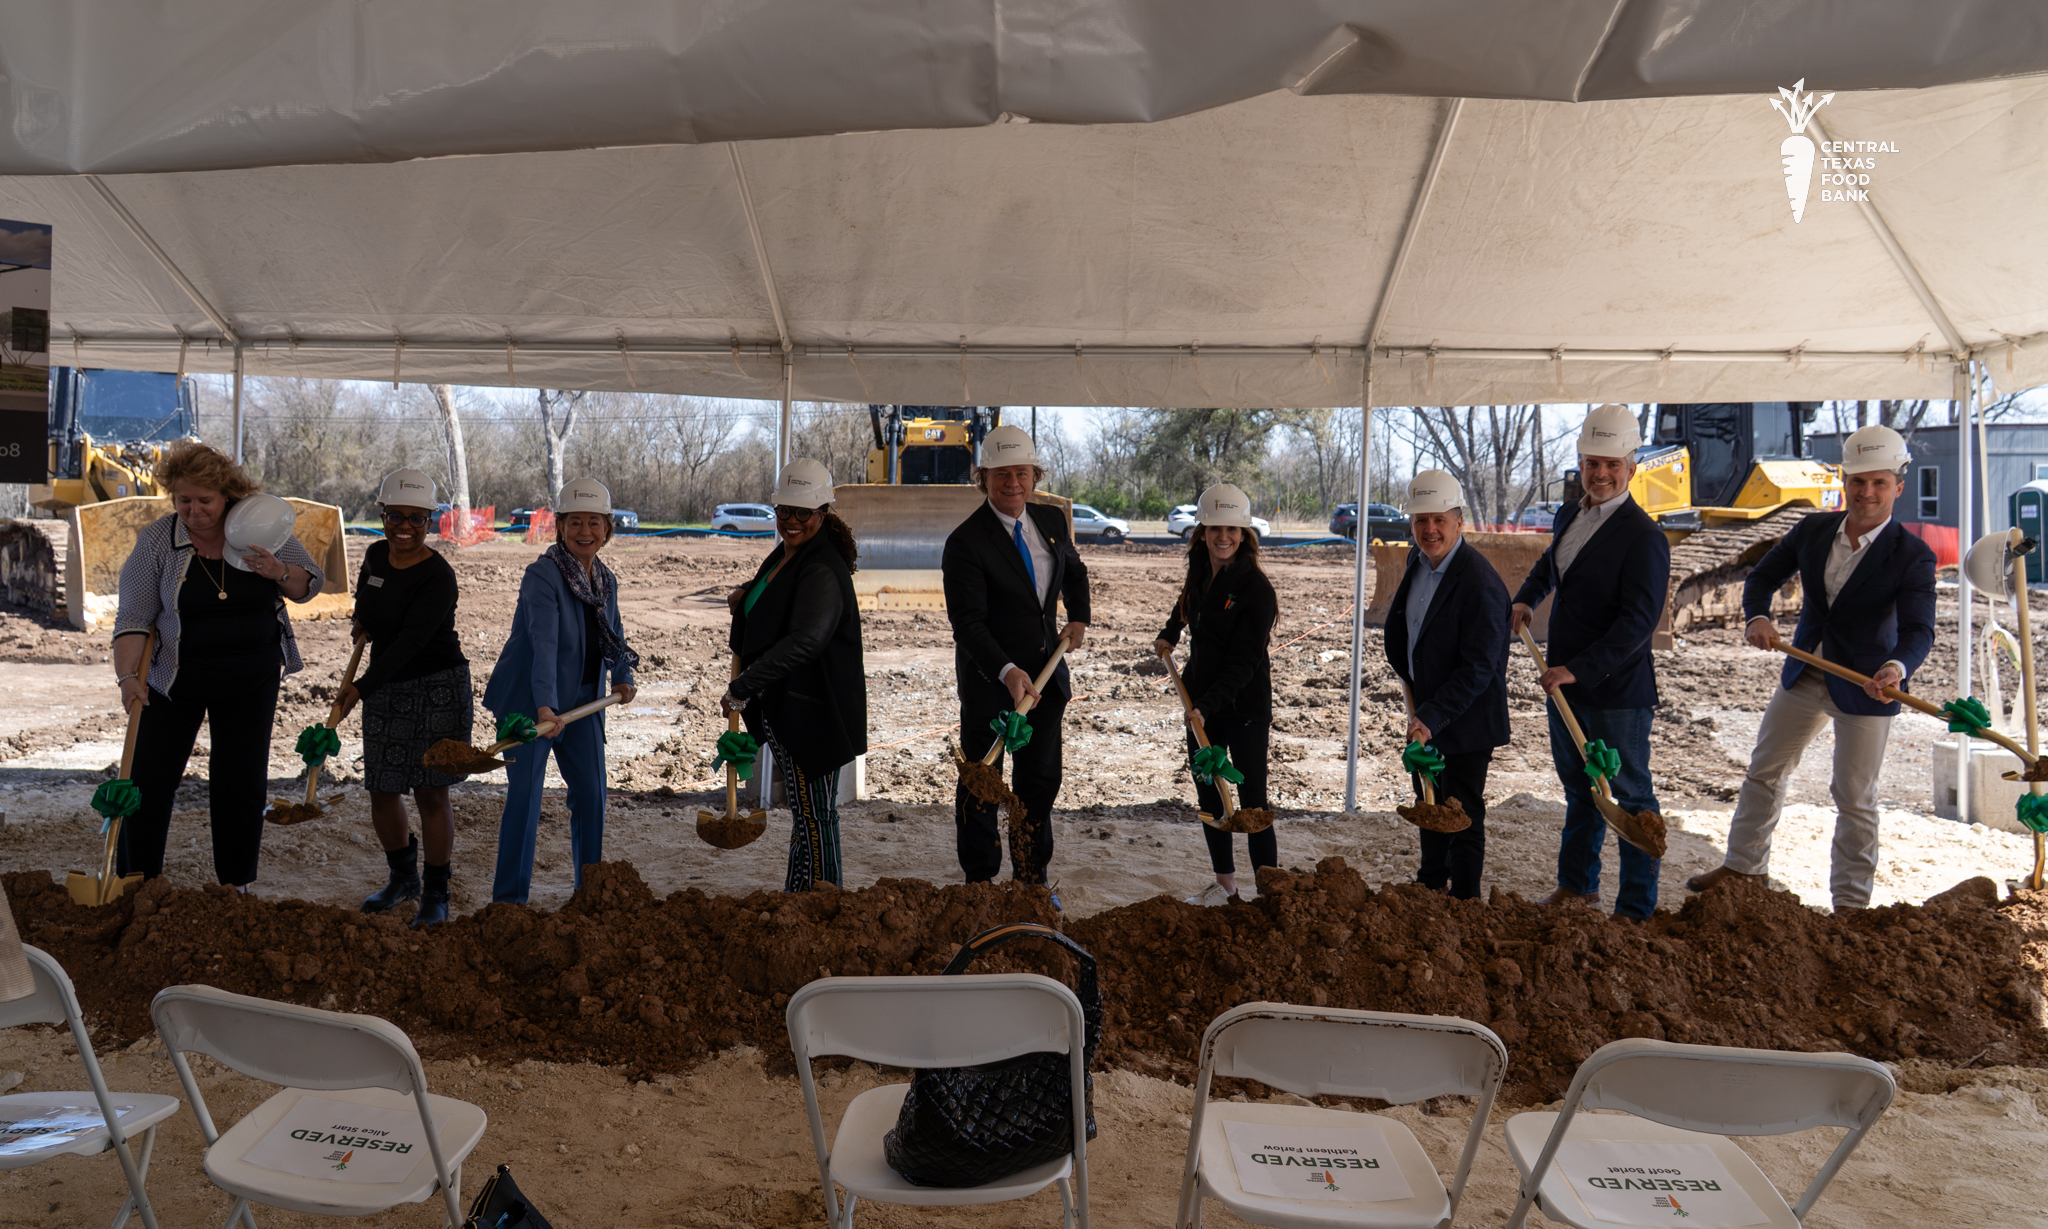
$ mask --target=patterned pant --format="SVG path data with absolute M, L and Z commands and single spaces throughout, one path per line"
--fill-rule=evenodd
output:
M 792 812 L 792 825 L 784 891 L 789 892 L 807 891 L 821 878 L 843 887 L 836 797 L 839 769 L 816 775 L 806 773 L 764 721 L 762 726 Z

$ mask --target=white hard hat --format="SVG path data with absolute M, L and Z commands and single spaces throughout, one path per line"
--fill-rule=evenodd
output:
M 566 484 L 556 498 L 554 510 L 558 516 L 578 512 L 591 512 L 610 516 L 613 511 L 609 489 L 595 479 L 585 477 L 576 479 Z
M 434 509 L 437 503 L 435 482 L 431 477 L 418 469 L 404 468 L 391 473 L 383 481 L 378 496 L 378 502 L 386 506 L 399 506 Z
M 2013 595 L 2013 556 L 2011 550 L 2010 531 L 1999 531 L 1980 538 L 1966 553 L 1963 570 L 1977 591 L 1993 601 L 2010 601 Z
M 772 499 L 774 505 L 804 508 L 816 508 L 832 502 L 834 487 L 829 471 L 822 463 L 811 459 L 795 459 L 783 468 L 779 475 Z
M 1614 458 L 1633 458 L 1642 443 L 1639 424 L 1635 414 L 1624 405 L 1611 403 L 1598 406 L 1587 415 L 1577 441 L 1578 454 Z
M 994 428 L 983 438 L 978 465 L 984 468 L 1000 468 L 1015 465 L 1042 466 L 1029 433 L 1018 427 L 1005 424 Z
M 286 500 L 274 495 L 259 493 L 240 500 L 228 511 L 223 528 L 228 549 L 222 555 L 232 565 L 244 571 L 252 570 L 241 552 L 252 546 L 259 546 L 275 554 L 292 537 L 297 513 Z
M 1408 514 L 1443 513 L 1462 508 L 1464 504 L 1461 486 L 1451 474 L 1441 469 L 1432 469 L 1418 472 L 1409 483 L 1405 510 Z
M 1842 451 L 1842 469 L 1845 475 L 1882 470 L 1895 472 L 1910 463 L 1910 453 L 1902 436 L 1891 428 L 1880 425 L 1871 425 L 1859 429 L 1851 434 L 1844 443 Z
M 1248 529 L 1252 527 L 1250 498 L 1239 488 L 1231 483 L 1215 484 L 1201 493 L 1197 505 L 1197 523 L 1203 526 L 1232 526 Z

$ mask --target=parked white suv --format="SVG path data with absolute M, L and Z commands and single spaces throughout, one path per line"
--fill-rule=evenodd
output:
M 772 507 L 756 504 L 733 503 L 717 505 L 711 523 L 711 529 L 728 532 L 775 532 L 775 516 Z
M 1166 522 L 1168 532 L 1186 541 L 1197 525 L 1197 506 L 1192 503 L 1175 507 L 1169 514 Z M 1252 516 L 1252 532 L 1260 541 L 1271 535 L 1271 523 L 1265 518 Z

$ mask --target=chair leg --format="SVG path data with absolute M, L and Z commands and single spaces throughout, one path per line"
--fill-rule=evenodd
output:
M 244 1197 L 238 1197 L 227 1218 L 222 1224 L 221 1229 L 228 1229 L 239 1221 L 245 1222 L 249 1229 L 257 1229 L 248 1199 Z
M 840 1216 L 837 1229 L 852 1229 L 854 1208 L 858 1200 L 849 1190 L 845 1193 L 841 1203 Z
M 461 1210 L 462 1167 L 458 1163 L 450 1172 L 450 1197 L 444 1203 L 444 1215 L 449 1218 L 446 1223 L 448 1229 L 461 1229 L 463 1221 Z
M 1068 1178 L 1061 1177 L 1055 1181 L 1062 1201 L 1063 1219 L 1063 1229 L 1076 1229 L 1077 1215 Z
M 129 1194 L 112 1223 L 111 1229 L 123 1229 L 135 1212 L 140 1211 L 146 1229 L 158 1229 L 153 1208 L 149 1205 L 145 1191 L 148 1169 L 153 1151 L 156 1129 L 153 1125 L 144 1132 L 140 1157 L 136 1158 L 127 1141 L 115 1148 L 129 1186 Z

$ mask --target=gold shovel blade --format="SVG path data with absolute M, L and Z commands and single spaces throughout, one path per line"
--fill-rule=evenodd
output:
M 73 902 L 83 906 L 92 907 L 117 900 L 127 892 L 139 886 L 145 878 L 141 872 L 134 872 L 119 878 L 114 884 L 104 888 L 97 875 L 73 871 L 67 873 L 65 889 Z
M 697 833 L 702 840 L 716 848 L 728 850 L 742 848 L 756 840 L 766 831 L 766 810 L 756 810 L 750 813 L 735 813 L 729 816 L 706 810 L 699 810 L 697 822 Z

